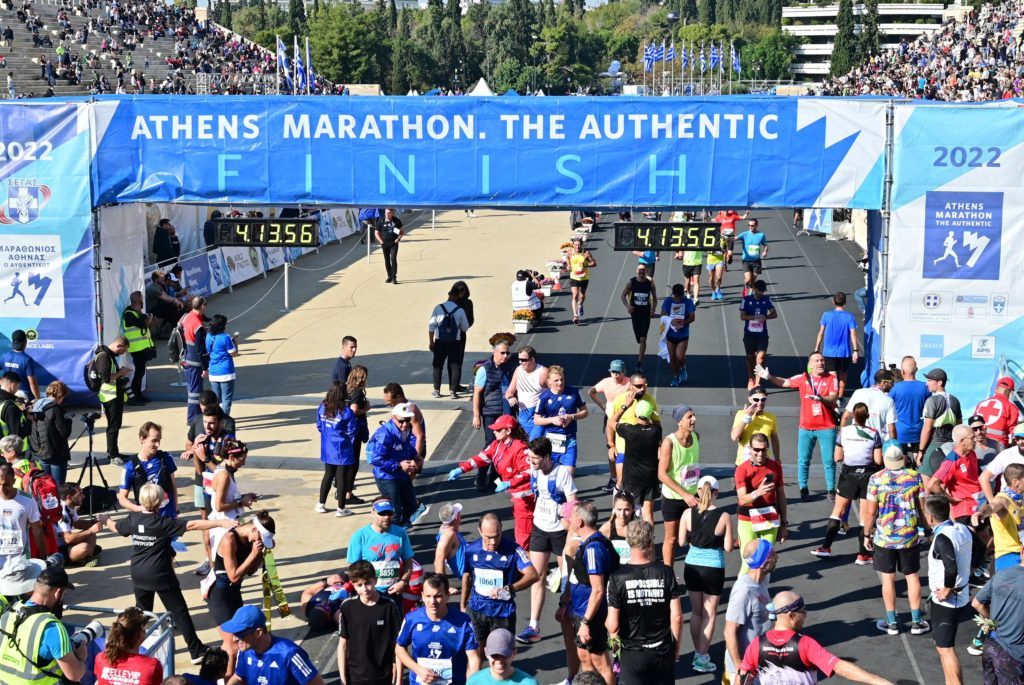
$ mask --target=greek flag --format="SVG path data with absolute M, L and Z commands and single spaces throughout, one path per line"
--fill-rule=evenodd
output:
M 719 48 L 720 55 L 719 70 L 720 75 L 725 73 L 725 59 L 724 44 L 720 43 Z
M 720 57 L 718 49 L 713 43 L 710 52 L 710 66 L 712 70 L 719 66 L 720 61 Z
M 299 48 L 298 49 L 297 37 L 294 37 L 294 50 L 296 70 L 297 87 L 296 92 L 301 93 L 305 91 L 306 85 L 306 75 L 305 68 Z
M 684 69 L 688 66 L 689 62 L 689 57 L 687 49 L 685 43 L 682 47 L 681 56 L 681 68 Z
M 306 40 L 306 80 L 309 86 L 310 92 L 315 93 L 316 91 L 316 85 L 315 76 L 312 64 L 308 38 Z
M 665 60 L 667 62 L 673 62 L 676 58 L 676 50 L 674 46 L 674 40 L 669 47 L 666 53 Z
M 740 54 L 736 50 L 734 45 L 731 41 L 730 45 L 731 55 L 730 57 L 733 71 L 737 74 L 741 74 L 741 67 Z
M 279 37 L 277 39 L 277 63 L 280 74 L 283 76 L 289 92 L 293 91 L 293 83 L 290 76 L 291 66 L 287 53 L 287 47 Z
M 706 62 L 704 49 L 703 42 L 700 49 L 699 58 L 700 72 L 703 74 L 706 68 Z
M 655 47 L 654 60 L 655 62 L 659 62 L 664 60 L 665 56 L 665 45 L 663 40 L 661 45 Z
M 643 60 L 645 71 L 649 72 L 652 71 L 654 62 L 655 48 L 653 42 L 644 49 Z

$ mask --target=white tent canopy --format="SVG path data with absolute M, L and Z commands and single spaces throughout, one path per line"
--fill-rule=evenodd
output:
M 494 96 L 494 93 L 488 85 L 484 78 L 481 78 L 473 89 L 467 95 L 474 96 Z

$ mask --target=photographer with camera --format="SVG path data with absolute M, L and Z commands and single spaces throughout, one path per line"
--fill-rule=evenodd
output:
M 86 673 L 87 644 L 96 634 L 76 634 L 75 640 L 69 636 L 66 628 L 54 613 L 64 606 L 66 592 L 74 588 L 65 570 L 59 567 L 47 567 L 36 578 L 30 597 L 24 601 L 18 601 L 0 615 L 0 681 L 8 685 L 57 685 L 63 682 L 79 682 Z
M 94 360 L 94 366 L 101 384 L 97 394 L 107 421 L 106 434 L 106 448 L 108 457 L 114 464 L 123 465 L 125 461 L 118 448 L 118 436 L 121 428 L 129 376 L 132 370 L 128 367 L 120 368 L 116 358 L 128 351 L 129 343 L 125 336 L 118 336 L 107 346 L 101 346 Z

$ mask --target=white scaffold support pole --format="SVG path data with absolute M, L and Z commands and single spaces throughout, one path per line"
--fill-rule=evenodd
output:
M 289 285 L 290 263 L 286 261 L 284 265 L 284 307 L 279 311 L 284 312 L 290 312 L 289 303 Z

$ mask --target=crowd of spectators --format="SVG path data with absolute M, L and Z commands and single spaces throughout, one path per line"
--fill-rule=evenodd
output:
M 825 81 L 820 88 L 820 94 L 844 96 L 879 95 L 949 101 L 988 101 L 1020 97 L 1024 91 L 1024 58 L 1019 49 L 1022 31 L 1021 18 L 1024 13 L 1024 1 L 1012 0 L 998 5 L 984 5 L 979 12 L 973 9 L 961 18 L 948 18 L 939 30 L 929 35 L 923 35 L 911 42 L 902 39 L 898 47 L 886 50 L 842 76 Z

